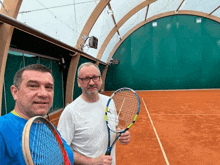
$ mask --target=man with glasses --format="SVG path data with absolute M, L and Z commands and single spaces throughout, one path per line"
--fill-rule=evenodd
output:
M 82 89 L 82 94 L 77 98 L 73 102 L 66 106 L 60 117 L 58 125 L 58 129 L 63 137 L 73 150 L 74 154 L 74 164 L 91 165 L 108 165 L 112 164 L 115 165 L 115 147 L 112 151 L 111 156 L 104 155 L 107 149 L 108 139 L 108 135 L 107 128 L 104 117 L 105 117 L 105 108 L 109 97 L 99 93 L 102 83 L 101 74 L 99 68 L 94 63 L 88 62 L 83 64 L 78 68 L 77 77 L 78 86 Z M 128 131 L 122 135 L 119 139 L 120 143 L 124 144 L 128 144 L 130 140 L 130 134 Z M 115 139 L 116 134 L 112 133 L 111 136 L 111 140 Z

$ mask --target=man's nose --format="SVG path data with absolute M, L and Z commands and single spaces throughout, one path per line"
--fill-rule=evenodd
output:
M 38 95 L 43 97 L 47 97 L 48 96 L 48 92 L 45 87 L 41 87 L 38 92 Z

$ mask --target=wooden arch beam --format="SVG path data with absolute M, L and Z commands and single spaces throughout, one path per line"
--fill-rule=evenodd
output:
M 78 52 L 76 55 L 77 56 L 72 57 L 71 60 L 70 65 L 68 70 L 67 81 L 66 86 L 65 101 L 65 106 L 73 101 L 74 87 L 75 79 L 77 72 L 76 74 L 78 64 L 81 56 Z
M 111 39 L 114 35 L 125 22 L 136 13 L 145 7 L 154 2 L 158 0 L 146 0 L 135 7 L 124 16 L 117 24 L 110 32 L 103 43 L 98 53 L 97 58 L 97 59 L 101 59 L 102 56 L 104 51 L 106 48 Z
M 1 117 L 2 103 L 2 95 L 4 79 L 5 70 L 8 54 L 9 49 L 12 36 L 14 28 L 10 25 L 3 23 L 1 23 L 0 26 L 0 115 Z M 0 12 L 1 13 L 13 18 L 17 18 L 18 13 L 22 2 L 22 0 L 4 0 Z
M 91 14 L 84 27 L 77 41 L 77 43 L 75 47 L 76 48 L 80 50 L 82 50 L 82 46 L 85 42 L 85 41 L 82 37 L 83 35 L 88 36 L 97 19 L 98 19 L 100 15 L 106 6 L 111 1 L 109 0 L 100 0 L 100 1 L 96 7 Z M 69 68 L 67 77 L 66 94 L 66 98 L 65 105 L 72 102 L 73 101 L 74 87 L 77 68 L 81 54 L 77 54 L 77 56 L 76 57 L 72 57 Z
M 191 15 L 204 17 L 218 22 L 220 23 L 220 18 L 216 16 L 210 15 L 206 13 L 202 12 L 187 10 L 182 10 L 178 11 L 178 13 L 174 11 L 164 13 L 156 15 L 150 18 L 145 21 L 142 21 L 142 22 L 138 24 L 126 33 L 122 38 L 123 39 L 119 41 L 116 45 L 111 52 L 109 56 L 109 58 L 112 58 L 115 52 L 121 44 L 129 35 L 142 26 L 154 20 L 165 17 L 169 16 L 178 15 Z
M 86 23 L 77 41 L 77 43 L 75 47 L 78 49 L 82 50 L 82 46 L 85 42 L 85 41 L 82 37 L 83 35 L 88 36 L 90 32 L 96 21 L 99 17 L 102 12 L 103 11 L 110 1 L 111 0 L 100 0 L 100 1 L 96 7 L 93 11 Z

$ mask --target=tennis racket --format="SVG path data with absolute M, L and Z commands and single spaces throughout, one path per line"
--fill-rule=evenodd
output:
M 139 97 L 135 91 L 130 88 L 125 87 L 117 90 L 113 93 L 107 103 L 106 109 L 105 112 L 105 119 L 108 130 L 108 143 L 107 150 L 105 154 L 106 155 L 110 155 L 111 153 L 112 148 L 116 142 L 119 137 L 120 137 L 122 133 L 124 133 L 133 125 L 136 120 L 140 110 L 140 101 Z M 115 133 L 117 133 L 117 135 L 115 139 L 110 146 L 111 141 L 110 130 Z
M 40 116 L 37 116 L 30 119 L 29 119 L 24 128 L 22 138 L 22 149 L 25 161 L 27 165 L 71 165 L 67 153 L 65 149 L 61 138 L 54 126 L 46 119 Z

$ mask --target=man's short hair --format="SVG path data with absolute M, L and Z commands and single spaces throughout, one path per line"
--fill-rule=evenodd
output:
M 15 75 L 13 81 L 13 85 L 14 83 L 15 87 L 19 89 L 20 87 L 20 85 L 22 81 L 22 75 L 25 70 L 30 70 L 42 72 L 49 72 L 52 76 L 52 71 L 47 67 L 41 64 L 32 64 L 27 66 L 26 66 L 17 71 Z
M 100 76 L 101 74 L 99 67 L 95 64 L 91 62 L 84 62 L 86 63 L 82 63 L 79 67 L 77 73 L 78 78 L 79 77 L 79 73 L 81 69 L 85 66 L 94 66 L 98 69 Z

